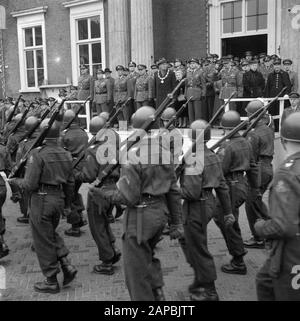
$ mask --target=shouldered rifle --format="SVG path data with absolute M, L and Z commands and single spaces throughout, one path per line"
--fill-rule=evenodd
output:
M 120 99 L 113 107 L 109 115 L 109 118 L 111 118 L 114 114 L 118 107 L 122 102 Z
M 60 112 L 63 106 L 66 99 L 63 99 L 60 104 L 53 113 L 50 119 L 49 120 L 48 124 L 41 132 L 19 162 L 19 163 L 14 166 L 9 176 L 9 178 L 19 177 L 18 176 L 21 171 L 22 171 L 25 166 L 28 156 L 32 150 L 42 145 L 43 142 L 56 119 Z
M 20 95 L 19 96 L 16 102 L 15 103 L 14 107 L 12 111 L 8 116 L 6 122 L 7 123 L 11 122 L 11 121 L 13 117 L 16 112 L 19 102 L 22 96 L 22 94 Z
M 184 155 L 182 159 L 182 163 L 178 165 L 176 169 L 175 170 L 177 178 L 179 178 L 180 175 L 184 168 L 185 164 L 184 159 L 191 155 L 195 147 L 204 136 L 205 132 L 206 129 L 209 128 L 221 113 L 225 107 L 229 104 L 231 100 L 234 96 L 237 93 L 235 92 L 234 92 L 227 101 L 226 103 L 219 107 L 215 114 L 210 121 L 197 138 L 195 142 L 194 141 L 191 147 L 190 147 Z
M 129 98 L 119 107 L 117 107 L 121 104 L 117 103 L 114 107 L 114 108 L 110 114 L 109 119 L 107 123 L 108 127 L 114 125 L 114 124 L 117 119 L 117 117 L 124 108 L 128 103 L 129 101 L 130 103 L 131 98 Z
M 233 129 L 226 135 L 219 140 L 218 142 L 213 145 L 210 149 L 214 150 L 218 148 L 222 143 L 233 136 L 238 132 L 248 125 L 250 121 L 256 118 L 262 114 L 264 111 L 264 113 L 269 109 L 271 105 L 279 99 L 282 94 L 286 89 L 286 88 L 287 87 L 283 88 L 281 92 L 274 98 L 265 106 L 261 109 L 257 110 L 256 112 L 249 116 L 249 118 L 241 123 Z
M 81 103 L 80 106 L 76 112 L 74 117 L 68 122 L 64 128 L 64 130 L 68 129 L 74 121 L 81 111 L 85 106 L 87 102 L 91 99 L 91 96 L 89 96 L 82 105 Z M 66 100 L 65 98 L 64 102 Z
M 178 84 L 172 92 L 172 93 L 168 94 L 167 96 L 155 112 L 153 116 L 146 120 L 142 127 L 139 131 L 140 135 L 136 137 L 136 139 L 132 141 L 127 141 L 125 149 L 128 151 L 137 143 L 142 139 L 146 132 L 148 132 L 156 121 L 160 118 L 161 115 L 167 106 L 173 98 L 173 97 L 180 88 L 183 83 L 185 82 L 185 78 L 178 83 Z M 99 188 L 102 187 L 104 182 L 119 165 L 119 163 L 117 160 L 116 164 L 108 164 L 104 169 L 101 174 L 100 179 L 97 179 L 97 184 L 95 187 Z
M 13 135 L 18 129 L 24 121 L 27 115 L 33 104 L 32 102 L 24 111 L 21 118 L 20 119 L 15 125 L 10 132 L 8 136 Z
M 109 128 L 114 122 L 117 118 L 117 117 L 127 103 L 128 103 L 129 99 L 123 104 L 123 105 L 116 109 L 115 113 L 109 118 L 105 125 L 101 130 L 103 130 L 103 134 L 105 133 L 105 129 Z M 73 164 L 73 168 L 77 168 L 75 167 L 83 160 L 85 156 L 85 152 L 83 152 L 76 160 Z M 100 141 L 101 135 L 100 137 L 96 137 L 97 135 L 97 134 L 93 136 L 89 142 L 87 148 L 91 146 L 96 142 L 96 138 L 98 138 Z
M 186 108 L 193 97 L 192 95 L 180 108 L 176 113 L 169 121 L 166 125 L 165 128 L 168 129 L 172 126 L 177 119 L 182 113 Z

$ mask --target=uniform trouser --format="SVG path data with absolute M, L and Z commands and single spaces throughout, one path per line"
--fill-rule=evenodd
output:
M 31 195 L 30 208 L 31 209 L 30 216 L 30 223 L 33 239 L 33 243 L 42 272 L 47 278 L 55 275 L 60 272 L 58 260 L 68 255 L 69 252 L 65 245 L 63 240 L 56 231 L 59 221 L 64 209 L 64 196 L 62 191 L 50 191 L 45 195 L 34 193 Z
M 273 115 L 271 116 L 275 116 L 279 115 L 279 102 L 277 101 L 272 103 L 269 109 L 269 114 Z M 274 119 L 275 131 L 278 132 L 279 130 L 279 119 Z
M 110 109 L 107 103 L 97 104 L 96 102 L 95 106 L 96 105 L 97 116 L 98 115 L 103 112 L 110 112 Z
M 83 202 L 82 196 L 79 192 L 79 190 L 82 184 L 80 181 L 76 181 L 75 179 L 75 184 L 73 198 L 71 204 L 71 213 L 68 217 L 67 215 L 67 223 L 72 224 L 73 227 L 76 228 L 79 222 L 80 223 L 82 221 L 83 215 L 82 217 L 82 212 L 85 208 Z
M 190 101 L 188 104 L 188 111 L 190 124 L 196 120 L 201 119 L 206 119 L 207 115 L 206 117 L 204 102 L 205 101 L 199 100 L 193 100 L 195 101 Z
M 206 96 L 205 103 L 204 101 L 205 107 L 206 118 L 205 120 L 209 122 L 212 118 L 214 114 L 214 109 L 215 95 L 211 95 L 213 96 Z
M 4 181 L 1 175 L 0 176 L 0 235 L 4 235 L 6 227 L 5 224 L 5 219 L 2 214 L 2 207 L 4 204 L 6 200 L 7 189 Z
M 212 217 L 215 210 L 215 198 L 211 192 L 205 196 L 205 200 L 192 202 L 184 200 L 183 207 L 183 214 L 184 218 L 183 222 L 184 228 L 184 239 L 179 240 L 188 263 L 192 266 L 195 274 L 195 280 L 199 285 L 203 284 L 203 285 L 214 282 L 217 278 L 215 264 L 212 256 L 208 249 L 207 240 L 207 225 Z
M 144 101 L 140 102 L 142 101 L 138 101 L 134 102 L 136 103 L 136 110 L 142 107 L 143 106 L 150 106 L 149 102 L 150 101 L 146 100 Z
M 264 219 L 268 219 L 268 210 L 265 204 L 262 199 L 257 200 L 253 200 L 251 196 L 251 191 L 249 188 L 249 194 L 246 200 L 245 208 L 250 229 L 253 236 L 256 240 L 260 240 L 260 239 L 256 232 L 254 227 L 256 220 L 260 218 Z M 261 162 L 260 165 L 261 181 L 260 192 L 262 196 L 267 189 L 273 178 L 273 171 L 272 164 L 263 162 Z
M 96 201 L 88 191 L 87 202 L 87 212 L 90 230 L 93 238 L 97 246 L 99 255 L 99 259 L 104 262 L 108 262 L 114 257 L 115 253 L 114 244 L 115 238 L 106 217 L 107 213 L 111 206 L 108 202 L 103 199 L 97 199 Z
M 21 195 L 21 199 L 19 201 L 20 210 L 24 217 L 28 217 L 29 215 L 29 211 L 30 193 L 26 190 L 20 190 Z
M 269 274 L 270 268 L 270 259 L 268 259 L 263 266 L 257 274 L 256 279 L 256 289 L 257 297 L 258 301 L 300 301 L 300 291 L 292 287 L 292 279 L 295 278 L 295 274 L 291 274 L 291 271 L 283 271 L 280 273 L 278 278 L 274 278 Z
M 129 122 L 130 120 L 130 118 L 132 114 L 131 109 L 132 109 L 132 105 L 131 102 L 129 102 L 123 107 L 122 111 L 123 112 L 119 114 L 118 119 L 120 121 L 125 121 Z M 123 101 L 122 103 L 124 103 Z
M 144 208 L 127 208 L 124 220 L 124 233 L 122 238 L 123 242 L 123 257 L 124 263 L 125 281 L 132 301 L 154 301 L 153 290 L 164 286 L 161 265 L 159 259 L 154 257 L 154 249 L 160 237 L 167 222 L 167 216 L 161 205 L 161 201 L 148 205 Z
M 224 223 L 223 210 L 218 199 L 217 204 L 216 216 L 214 216 L 214 220 L 216 224 L 220 229 L 226 243 L 229 252 L 231 256 L 235 258 L 239 258 L 245 255 L 245 251 L 242 238 L 241 231 L 239 224 L 239 208 L 245 201 L 247 197 L 247 193 L 248 189 L 246 178 L 241 175 L 241 176 L 237 178 L 236 182 L 232 181 L 226 181 L 229 187 L 231 199 L 232 204 L 234 204 L 232 211 L 236 221 L 234 223 L 230 228 L 226 228 Z

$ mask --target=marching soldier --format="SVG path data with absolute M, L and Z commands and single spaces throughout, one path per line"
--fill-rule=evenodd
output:
M 148 75 L 146 71 L 147 66 L 140 64 L 138 67 L 139 76 L 137 77 L 134 90 L 134 97 L 137 110 L 138 109 L 143 106 L 147 106 L 153 99 L 153 78 Z
M 69 128 L 63 131 L 61 137 L 61 146 L 72 154 L 73 162 L 86 151 L 88 144 L 88 136 L 84 129 L 82 129 L 79 125 L 77 116 L 74 120 L 75 114 L 72 110 L 67 110 L 64 115 L 63 121 L 66 125 L 70 120 L 74 119 L 72 123 Z M 71 204 L 71 212 L 68 213 L 67 219 L 67 223 L 72 224 L 71 228 L 65 231 L 65 235 L 77 237 L 81 235 L 80 227 L 82 227 L 88 223 L 83 219 L 83 214 L 84 206 L 82 196 L 79 192 L 82 183 L 75 178 L 75 182 L 73 196 Z M 74 174 L 76 178 L 76 173 L 81 171 L 83 167 L 83 162 L 80 162 L 74 170 Z
M 274 130 L 267 126 L 265 119 L 261 119 L 253 129 L 248 133 L 247 138 L 251 144 L 254 158 L 259 168 L 260 176 L 260 193 L 261 197 L 257 198 L 253 198 L 252 195 L 251 190 L 249 190 L 249 195 L 246 200 L 246 212 L 250 229 L 253 236 L 248 240 L 244 242 L 245 247 L 250 248 L 264 248 L 264 244 L 263 241 L 256 232 L 254 228 L 255 221 L 259 218 L 267 219 L 268 217 L 267 207 L 262 200 L 263 195 L 267 189 L 273 177 L 273 168 L 272 164 L 274 152 Z M 256 100 L 249 103 L 246 109 L 249 116 L 259 110 L 265 105 L 259 100 Z
M 299 134 L 300 130 L 300 113 L 298 112 L 287 117 L 281 129 L 281 139 L 283 147 L 287 155 L 286 159 L 276 172 L 271 186 L 269 198 L 269 209 L 270 219 L 266 220 L 258 220 L 255 225 L 256 232 L 261 239 L 266 239 L 269 244 L 269 256 L 265 263 L 258 273 L 256 279 L 256 285 L 257 297 L 259 301 L 300 301 L 300 293 L 297 281 L 297 275 L 299 271 L 300 254 L 299 250 L 300 244 L 300 194 L 300 138 Z
M 100 69 L 97 72 L 97 80 L 95 80 L 94 85 L 94 103 L 96 106 L 97 113 L 98 115 L 102 112 L 109 112 L 110 110 L 109 105 L 110 101 L 109 100 L 112 95 L 113 87 L 111 86 L 111 82 L 107 79 L 104 78 L 104 71 Z
M 203 72 L 200 67 L 199 60 L 195 58 L 189 60 L 190 67 L 190 71 L 187 72 L 186 84 L 185 93 L 186 99 L 193 97 L 191 101 L 189 102 L 188 107 L 189 121 L 191 125 L 195 120 L 200 119 L 206 119 L 207 117 L 204 108 L 205 108 L 204 103 L 205 98 L 206 94 L 206 85 L 205 76 Z
M 198 147 L 199 153 L 196 157 L 195 165 L 186 161 L 185 168 L 180 178 L 181 192 L 183 200 L 183 214 L 184 238 L 179 239 L 188 263 L 190 264 L 194 271 L 195 276 L 194 281 L 189 287 L 189 291 L 191 294 L 191 299 L 197 301 L 218 301 L 219 299 L 215 286 L 215 280 L 217 279 L 216 270 L 213 258 L 208 249 L 207 244 L 207 225 L 212 217 L 214 216 L 216 200 L 212 190 L 215 190 L 223 209 L 224 220 L 228 226 L 234 222 L 234 218 L 232 214 L 228 187 L 226 185 L 222 171 L 222 166 L 218 157 L 212 151 L 207 148 L 206 144 L 210 139 L 210 128 L 207 128 L 207 122 L 200 120 L 196 120 L 191 126 L 193 142 L 197 139 L 197 135 L 201 135 L 205 129 L 204 138 L 204 147 L 202 139 Z M 199 157 L 204 157 L 202 162 Z
M 67 258 L 69 252 L 65 245 L 63 240 L 56 231 L 60 218 L 63 213 L 65 204 L 69 207 L 74 187 L 74 179 L 72 171 L 72 158 L 70 153 L 66 151 L 58 145 L 58 141 L 60 130 L 59 123 L 56 121 L 52 126 L 47 135 L 44 145 L 33 150 L 30 154 L 28 161 L 28 165 L 24 178 L 14 178 L 9 180 L 10 184 L 26 189 L 31 193 L 30 216 L 30 223 L 32 232 L 34 248 L 38 258 L 41 269 L 46 279 L 42 282 L 35 283 L 34 287 L 35 291 L 45 293 L 58 293 L 60 290 L 56 275 L 60 272 L 59 265 L 59 261 L 64 275 L 63 286 L 68 285 L 75 277 L 78 271 L 72 266 Z M 48 125 L 49 119 L 45 119 L 40 126 L 42 131 Z
M 136 153 L 135 148 L 128 154 L 128 161 L 122 164 L 120 178 L 117 183 L 117 188 L 114 192 L 109 192 L 104 189 L 98 189 L 100 194 L 105 198 L 114 203 L 127 205 L 127 209 L 124 228 L 124 234 L 122 239 L 124 263 L 125 281 L 132 301 L 160 301 L 165 300 L 162 288 L 164 284 L 160 261 L 154 257 L 154 249 L 161 236 L 162 232 L 167 221 L 167 215 L 170 211 L 171 222 L 170 235 L 171 238 L 177 238 L 181 236 L 181 225 L 180 194 L 176 182 L 176 177 L 173 164 L 151 164 L 150 159 L 153 155 L 153 153 L 147 157 L 148 163 L 140 162 L 136 162 L 135 157 Z M 145 121 L 155 113 L 155 109 L 150 107 L 144 106 L 137 110 L 133 119 L 133 127 L 137 129 L 142 127 Z M 148 148 L 150 142 L 152 146 L 159 146 L 159 140 L 157 136 L 153 137 L 149 134 L 141 140 L 137 148 Z
M 291 106 L 285 109 L 283 112 L 281 119 L 281 126 L 287 117 L 289 115 L 293 113 L 298 112 L 300 111 L 300 96 L 297 92 L 293 92 L 289 94 L 289 98 Z
M 98 195 L 93 194 L 91 190 L 89 190 L 87 198 L 87 211 L 90 230 L 98 249 L 99 259 L 103 262 L 93 267 L 94 273 L 101 274 L 110 275 L 114 274 L 114 269 L 113 265 L 120 260 L 121 254 L 115 247 L 115 238 L 110 226 L 109 214 L 112 209 L 112 204 Z M 75 179 L 79 182 L 91 183 L 97 180 L 98 176 L 101 174 L 104 164 L 100 164 L 97 153 L 98 149 L 105 143 L 105 132 L 104 136 L 101 140 L 96 137 L 95 143 L 86 150 L 85 161 L 84 165 L 81 171 L 76 172 Z M 106 120 L 101 117 L 96 116 L 91 120 L 90 127 L 91 134 L 96 135 L 106 123 Z M 115 189 L 115 184 L 119 176 L 117 171 L 115 171 L 110 179 L 105 182 L 105 189 Z M 119 144 L 119 137 L 117 133 L 111 129 L 107 133 L 108 137 L 114 136 L 115 143 L 113 147 L 112 153 L 116 152 Z
M 286 59 L 284 60 L 283 61 L 284 71 L 286 71 L 289 75 L 291 83 L 291 92 L 298 92 L 298 76 L 297 72 L 291 70 L 291 65 L 292 67 L 293 61 L 290 59 Z
M 217 208 L 217 214 L 214 218 L 224 237 L 229 251 L 233 258 L 229 264 L 223 265 L 221 269 L 224 273 L 235 274 L 247 274 L 247 268 L 243 258 L 247 252 L 244 248 L 243 241 L 239 224 L 239 209 L 247 198 L 248 184 L 249 183 L 253 198 L 257 197 L 259 184 L 258 179 L 258 168 L 253 157 L 252 150 L 250 143 L 237 132 L 235 135 L 221 145 L 217 153 L 222 163 L 223 174 L 230 192 L 232 208 L 232 212 L 235 218 L 235 222 L 230 228 L 226 228 L 222 216 L 222 209 L 218 203 Z M 221 120 L 221 126 L 226 130 L 231 130 L 240 124 L 241 120 L 239 114 L 234 111 L 228 111 L 223 116 Z

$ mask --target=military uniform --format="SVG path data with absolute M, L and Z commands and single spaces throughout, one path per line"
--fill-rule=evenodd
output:
M 6 146 L 11 158 L 12 162 L 15 162 L 16 160 L 16 155 L 19 143 L 26 133 L 24 126 L 25 125 L 23 125 L 19 127 L 16 132 L 8 137 L 7 145 Z
M 115 79 L 114 86 L 114 101 L 115 105 L 118 101 L 122 101 L 120 102 L 123 103 L 129 98 L 130 92 L 130 85 L 127 77 L 123 75 L 122 76 Z M 123 118 L 126 122 L 130 120 L 130 105 L 129 107 L 128 105 L 124 107 L 123 112 Z
M 283 124 L 284 120 L 291 114 L 297 112 L 299 112 L 300 110 L 300 106 L 299 105 L 295 107 L 297 108 L 293 108 L 292 106 L 285 109 L 284 109 L 281 119 L 281 124 Z
M 186 98 L 188 99 L 193 96 L 192 100 L 189 102 L 188 106 L 189 120 L 190 124 L 198 119 L 206 119 L 207 117 L 204 108 L 205 108 L 204 104 L 204 100 L 206 95 L 206 83 L 203 71 L 199 68 L 192 71 L 187 72 L 186 84 L 185 93 Z
M 132 71 L 134 72 L 129 73 L 129 75 L 127 76 L 129 84 L 129 97 L 131 97 L 132 98 L 130 102 L 129 103 L 130 107 L 129 114 L 129 118 L 130 120 L 132 115 L 136 110 L 137 108 L 136 103 L 134 99 L 135 93 L 136 82 L 139 76 L 139 73 L 136 71 Z
M 136 80 L 134 93 L 134 97 L 136 104 L 137 109 L 143 106 L 149 106 L 149 104 L 153 98 L 153 78 L 151 77 L 146 73 L 145 75 L 139 76 L 138 76 Z
M 73 122 L 67 130 L 63 131 L 61 139 L 61 143 L 64 148 L 71 153 L 74 162 L 80 156 L 85 153 L 88 145 L 88 136 L 84 129 L 81 128 L 78 124 Z M 81 182 L 75 179 L 75 183 L 73 197 L 71 205 L 71 212 L 69 216 L 67 216 L 67 222 L 73 226 L 71 227 L 77 228 L 81 227 L 83 223 L 83 218 L 82 213 L 84 209 L 83 199 L 79 191 L 81 186 Z M 81 171 L 83 167 L 83 162 L 80 162 L 74 170 L 74 174 Z
M 266 125 L 265 120 L 260 120 L 254 129 L 253 129 L 248 133 L 247 138 L 251 144 L 253 152 L 254 158 L 259 167 L 260 175 L 260 192 L 262 196 L 267 189 L 273 177 L 273 168 L 272 163 L 274 152 L 274 131 Z M 249 193 L 249 196 L 246 200 L 246 211 L 250 229 L 255 240 L 260 241 L 259 237 L 256 233 L 254 227 L 255 221 L 259 218 L 268 219 L 268 214 L 266 206 L 262 200 L 263 199 L 258 199 L 254 200 Z
M 291 84 L 291 92 L 298 92 L 298 76 L 297 72 L 293 71 L 290 71 L 288 72 Z
M 213 117 L 214 111 L 215 94 L 214 83 L 217 79 L 217 73 L 215 69 L 215 67 L 212 63 L 208 68 L 205 73 L 206 88 L 206 92 L 205 103 L 204 101 L 205 108 L 206 120 L 209 121 Z
M 78 88 L 77 99 L 80 100 L 85 101 L 90 95 L 93 99 L 93 78 L 91 75 L 87 74 L 88 75 L 81 75 L 78 80 Z
M 110 112 L 109 103 L 110 103 L 109 99 L 111 98 L 112 94 L 113 88 L 110 81 L 106 79 L 102 79 L 100 80 L 95 80 L 94 85 L 94 102 L 96 106 L 97 113 L 98 115 L 102 112 Z
M 220 72 L 220 76 L 222 81 L 222 85 L 219 98 L 222 100 L 227 99 L 231 96 L 233 92 L 237 92 L 238 84 L 238 77 L 239 71 L 235 68 L 231 67 L 230 69 L 224 69 Z M 235 110 L 236 108 L 236 104 L 234 103 L 230 103 L 230 110 Z
M 262 64 L 258 70 L 260 72 L 261 72 L 265 81 L 266 84 L 269 74 L 272 73 L 274 70 L 274 66 L 272 65 L 269 67 L 267 67 L 264 63 L 263 66 Z
M 270 190 L 269 201 L 269 207 L 270 219 L 266 221 L 260 220 L 255 225 L 256 232 L 260 237 L 269 241 L 270 245 L 269 257 L 258 273 L 256 279 L 257 296 L 259 301 L 300 301 L 300 293 L 297 282 L 293 282 L 293 279 L 297 279 L 298 268 L 300 260 L 300 254 L 299 250 L 300 246 L 300 219 L 299 215 L 300 211 L 300 153 L 297 152 L 286 159 L 275 174 Z

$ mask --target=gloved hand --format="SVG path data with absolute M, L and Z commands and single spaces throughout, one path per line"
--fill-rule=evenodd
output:
M 177 224 L 179 225 L 170 225 L 170 229 L 169 233 L 170 237 L 171 240 L 176 239 L 178 239 L 182 237 L 184 233 L 182 224 Z
M 236 221 L 234 215 L 232 214 L 227 214 L 229 215 L 225 215 L 224 218 L 225 227 L 227 228 L 232 226 L 235 222 Z

